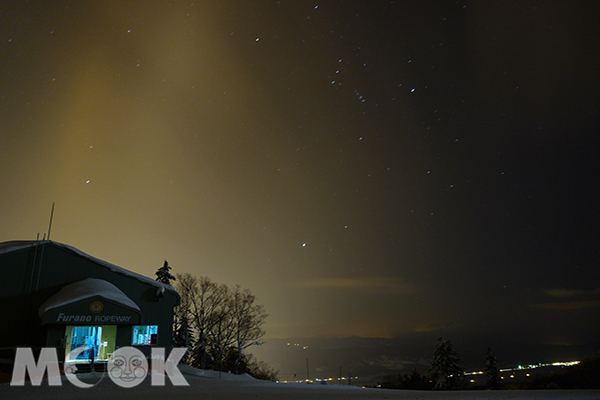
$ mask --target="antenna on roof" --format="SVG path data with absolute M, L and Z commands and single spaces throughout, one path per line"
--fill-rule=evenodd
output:
M 47 238 L 48 236 L 48 240 L 50 240 L 51 227 L 52 227 L 53 216 L 55 204 L 53 201 L 52 207 L 50 219 L 48 233 Z

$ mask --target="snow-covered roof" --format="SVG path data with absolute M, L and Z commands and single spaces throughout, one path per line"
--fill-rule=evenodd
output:
M 94 278 L 89 278 L 64 286 L 60 291 L 50 298 L 39 307 L 38 313 L 41 318 L 48 310 L 69 304 L 77 301 L 86 299 L 91 297 L 100 296 L 106 299 L 127 307 L 140 311 L 140 309 L 138 305 L 113 284 L 103 280 Z
M 62 248 L 66 249 L 92 261 L 98 264 L 108 268 L 112 271 L 134 278 L 142 282 L 176 293 L 178 292 L 170 285 L 159 282 L 140 274 L 128 270 L 105 261 L 92 256 L 74 247 L 61 243 L 53 241 L 10 241 L 1 243 L 0 244 L 0 254 L 18 250 L 23 248 L 49 243 Z
M 0 254 L 18 250 L 22 248 L 30 247 L 31 246 L 36 243 L 36 241 L 29 241 L 21 240 L 19 241 L 9 241 L 0 243 Z M 37 242 L 38 243 L 42 243 L 44 242 L 38 241 Z

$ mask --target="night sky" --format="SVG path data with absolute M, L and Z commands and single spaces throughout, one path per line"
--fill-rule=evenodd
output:
M 600 4 L 594 1 L 307 1 L 295 0 L 243 1 L 7 0 L 0 2 L 0 241 L 34 238 L 47 232 L 52 202 L 56 202 L 51 239 L 150 277 L 167 259 L 176 274 L 187 272 L 250 289 L 267 309 L 267 338 L 311 335 L 388 337 L 435 332 L 444 337 L 502 337 L 538 343 L 577 344 L 597 341 L 600 324 Z

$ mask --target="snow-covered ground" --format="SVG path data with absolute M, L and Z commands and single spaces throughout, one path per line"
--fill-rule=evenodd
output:
M 79 399 L 92 400 L 177 400 L 198 399 L 237 400 L 244 399 L 339 400 L 398 399 L 437 399 L 450 400 L 467 399 L 471 400 L 484 399 L 528 399 L 570 400 L 579 399 L 600 400 L 600 390 L 578 391 L 574 390 L 522 391 L 478 391 L 432 392 L 368 389 L 345 386 L 329 385 L 279 384 L 255 380 L 247 375 L 239 376 L 223 373 L 220 380 L 218 372 L 196 370 L 186 367 L 182 371 L 190 386 L 171 386 L 167 380 L 167 385 L 162 387 L 151 386 L 149 378 L 134 388 L 122 388 L 116 385 L 106 376 L 99 374 L 87 374 L 82 380 L 90 383 L 98 381 L 94 387 L 87 389 L 76 388 L 63 377 L 62 386 L 49 386 L 45 380 L 41 386 L 32 386 L 28 383 L 21 387 L 11 386 L 7 383 L 0 385 L 0 400 L 17 400 L 75 400 Z

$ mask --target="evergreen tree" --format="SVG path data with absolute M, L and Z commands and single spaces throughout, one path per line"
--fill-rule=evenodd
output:
M 488 348 L 486 354 L 485 362 L 486 364 L 486 371 L 485 371 L 488 389 L 496 390 L 501 388 L 502 384 L 500 373 L 499 369 L 497 365 L 497 360 L 491 349 L 492 348 Z
M 169 285 L 170 285 L 172 280 L 173 282 L 177 278 L 170 273 L 171 268 L 168 263 L 166 259 L 162 267 L 157 270 L 155 274 L 157 278 L 156 277 L 156 281 Z
M 173 347 L 183 348 L 187 348 L 187 353 L 181 358 L 181 363 L 184 364 L 190 365 L 193 357 L 194 342 L 193 333 L 188 320 L 186 313 L 184 313 L 179 317 L 175 316 L 175 321 L 173 329 L 173 336 L 172 343 Z
M 460 364 L 460 360 L 450 340 L 444 340 L 439 337 L 430 369 L 432 374 L 434 385 L 434 390 L 449 390 L 461 388 L 464 384 L 464 374 Z

